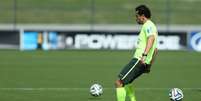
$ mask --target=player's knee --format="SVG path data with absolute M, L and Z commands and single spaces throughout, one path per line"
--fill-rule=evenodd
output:
M 121 80 L 116 80 L 115 85 L 117 88 L 122 87 L 123 87 L 123 84 Z

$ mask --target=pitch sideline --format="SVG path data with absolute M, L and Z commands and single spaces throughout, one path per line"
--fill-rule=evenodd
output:
M 0 91 L 4 91 L 2 90 L 7 91 L 81 91 L 84 90 L 82 91 L 89 90 L 89 88 L 88 88 L 0 88 Z M 169 90 L 172 88 L 135 88 L 135 90 Z M 201 90 L 201 88 L 180 88 L 183 90 Z M 115 88 L 102 88 L 105 90 L 115 90 Z

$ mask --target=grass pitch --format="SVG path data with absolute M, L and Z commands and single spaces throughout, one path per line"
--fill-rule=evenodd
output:
M 28 51 L 22 52 L 15 50 L 0 50 L 0 101 L 116 101 L 114 83 L 116 79 L 117 75 L 124 65 L 131 59 L 132 55 L 132 51 L 76 51 L 72 50 L 60 51 Z M 200 79 L 201 75 L 200 70 L 201 72 L 201 53 L 196 52 L 178 51 L 159 51 L 159 55 L 156 62 L 152 68 L 151 73 L 143 75 L 134 82 L 135 91 L 136 93 L 137 101 L 169 101 L 168 94 L 170 88 L 177 87 L 182 89 L 184 93 L 184 101 L 201 101 L 201 83 Z M 95 98 L 89 95 L 89 87 L 94 83 L 100 83 L 104 88 L 104 93 L 101 97 Z

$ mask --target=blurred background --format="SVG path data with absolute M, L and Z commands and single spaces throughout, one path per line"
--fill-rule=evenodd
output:
M 144 0 L 108 0 L 110 1 L 104 0 L 47 0 L 42 0 L 44 1 L 38 0 L 2 0 L 2 3 L 0 4 L 1 14 L 0 23 L 3 24 L 135 24 L 135 20 L 134 9 L 137 5 L 141 4 L 145 4 L 149 6 L 152 12 L 153 16 L 153 20 L 158 24 L 173 25 L 177 24 L 184 25 L 200 25 L 201 10 L 200 5 L 200 0 L 154 0 L 150 1 Z
M 136 90 L 137 101 L 169 101 L 168 93 L 171 88 L 181 88 L 184 93 L 184 101 L 200 101 L 201 97 L 201 72 L 201 52 L 201 0 L 0 0 L 0 81 L 0 100 L 3 101 L 116 101 L 114 83 L 116 76 L 122 68 L 132 57 L 136 44 L 140 27 L 135 21 L 135 16 L 134 11 L 135 7 L 141 4 L 147 5 L 152 10 L 152 20 L 157 26 L 159 34 L 158 39 L 158 44 L 159 54 L 155 62 L 149 75 L 144 75 L 135 81 L 134 85 Z M 104 90 L 103 96 L 95 98 L 89 94 L 89 86 L 95 83 L 99 83 L 103 86 Z
M 74 37 L 75 33 L 80 33 L 89 35 L 99 33 L 104 33 L 113 32 L 121 34 L 125 34 L 125 32 L 132 32 L 126 34 L 138 34 L 135 32 L 138 32 L 140 27 L 136 24 L 135 19 L 134 10 L 136 6 L 141 4 L 145 4 L 151 9 L 152 13 L 152 19 L 156 24 L 160 33 L 168 35 L 169 34 L 174 34 L 180 37 L 176 44 L 180 44 L 181 49 L 191 49 L 201 51 L 200 40 L 200 34 L 195 33 L 199 33 L 200 29 L 201 7 L 199 7 L 201 1 L 197 0 L 155 0 L 151 1 L 143 0 L 112 0 L 108 1 L 104 0 L 53 0 L 42 0 L 44 1 L 36 0 L 2 0 L 0 7 L 1 14 L 0 21 L 0 26 L 1 32 L 5 33 L 21 33 L 19 37 L 17 34 L 11 38 L 17 39 L 13 48 L 24 49 L 24 45 L 22 43 L 28 39 L 21 36 L 26 35 L 27 31 L 32 32 L 35 30 L 36 34 L 35 37 L 44 36 L 34 40 L 36 41 L 40 39 L 40 43 L 51 44 L 55 44 L 55 48 L 60 46 L 64 48 L 64 47 L 70 45 L 71 47 L 75 47 L 71 44 L 76 44 Z M 0 46 L 6 46 L 12 48 L 9 46 L 9 42 L 2 41 Z M 191 42 L 191 38 L 196 34 L 199 37 L 193 38 L 194 42 Z M 2 40 L 5 39 L 6 35 L 3 35 Z M 92 31 L 96 31 L 96 33 L 91 33 Z M 55 43 L 52 43 L 48 40 L 51 40 Z M 62 33 L 68 33 L 69 34 L 59 34 Z M 43 46 L 47 48 L 50 46 Z M 166 43 L 158 41 L 160 43 Z M 69 33 L 70 30 L 72 34 Z M 6 44 L 1 44 L 2 42 Z M 85 33 L 81 32 L 85 31 Z M 53 32 L 53 34 L 49 34 Z M 67 35 L 71 35 L 70 37 Z

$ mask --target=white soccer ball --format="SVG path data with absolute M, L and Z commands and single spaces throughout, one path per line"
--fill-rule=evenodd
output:
M 181 89 L 177 88 L 172 88 L 169 93 L 169 96 L 172 101 L 181 101 L 183 99 L 184 95 Z
M 90 88 L 90 94 L 93 96 L 97 97 L 102 95 L 103 93 L 103 87 L 99 84 L 93 84 Z

